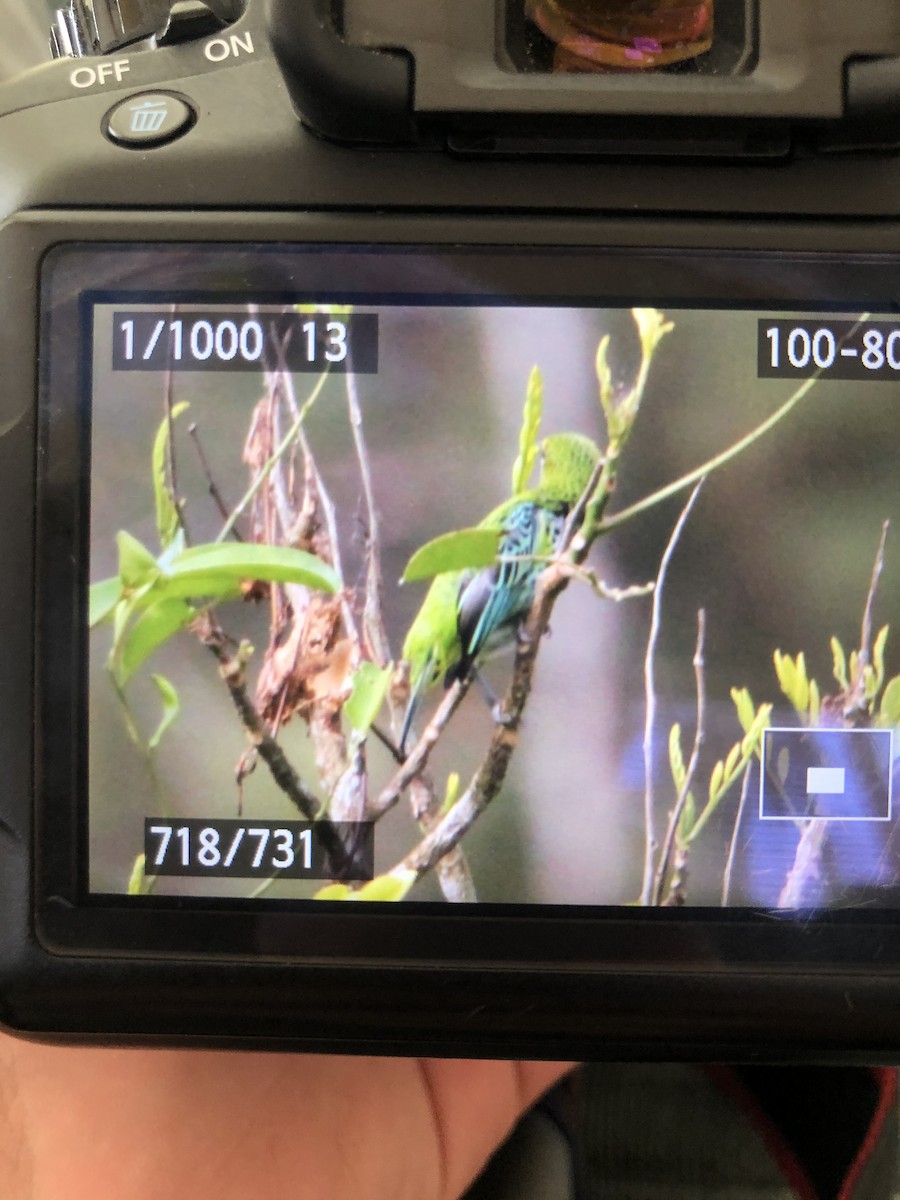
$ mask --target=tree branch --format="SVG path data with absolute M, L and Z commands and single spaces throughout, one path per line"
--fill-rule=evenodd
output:
M 645 839 L 642 882 L 640 904 L 647 907 L 652 902 L 654 879 L 654 863 L 656 847 L 655 832 L 655 807 L 653 793 L 653 748 L 656 711 L 655 672 L 655 656 L 662 616 L 662 597 L 668 568 L 683 531 L 703 484 L 700 479 L 679 515 L 661 559 L 654 587 L 650 628 L 644 665 L 645 697 L 645 723 L 643 743 L 643 752 L 645 779 L 644 802 Z
M 793 864 L 777 901 L 777 908 L 797 909 L 810 906 L 811 902 L 808 898 L 809 889 L 820 879 L 821 858 L 828 825 L 828 820 L 812 819 L 805 822 L 801 830 Z
M 230 641 L 213 616 L 208 612 L 196 618 L 193 628 L 202 644 L 208 648 L 217 660 L 221 677 L 226 685 L 250 743 L 266 764 L 275 783 L 306 819 L 316 824 L 316 832 L 328 854 L 337 880 L 351 872 L 356 864 L 332 822 L 319 814 L 320 805 L 316 797 L 308 790 L 279 745 L 269 733 L 247 690 L 245 676 L 246 660 L 240 647 L 233 654 Z
M 188 432 L 193 442 L 207 486 L 208 492 L 216 506 L 222 519 L 226 521 L 230 519 L 231 514 L 217 485 L 212 474 L 211 468 L 200 438 L 199 429 L 196 422 L 192 422 L 188 428 Z M 232 536 L 241 543 L 244 539 L 236 527 L 232 527 Z
M 819 368 L 803 382 L 779 409 L 755 428 L 728 448 L 685 475 L 607 519 L 602 523 L 604 533 L 623 524 L 709 475 L 737 457 L 782 421 L 809 393 L 823 374 L 823 368 Z M 852 338 L 871 315 L 864 312 L 838 344 L 843 345 Z
M 394 806 L 408 786 L 424 771 L 433 749 L 469 688 L 470 679 L 456 680 L 447 693 L 413 749 L 388 784 L 374 800 L 369 803 L 366 814 L 368 820 L 377 820 Z
M 421 875 L 432 869 L 460 840 L 497 795 L 504 782 L 513 753 L 518 742 L 519 728 L 532 686 L 539 647 L 548 628 L 555 603 L 570 581 L 574 568 L 580 568 L 600 531 L 603 514 L 615 488 L 619 460 L 626 438 L 610 441 L 606 456 L 592 477 L 593 491 L 579 501 L 575 511 L 584 512 L 581 524 L 570 528 L 553 560 L 538 578 L 531 610 L 520 631 L 514 663 L 512 679 L 501 709 L 502 714 L 484 759 L 464 793 L 450 811 L 403 861 L 404 867 Z
M 365 642 L 370 655 L 379 667 L 385 667 L 392 659 L 384 621 L 382 604 L 383 592 L 383 580 L 381 566 L 380 528 L 358 394 L 355 374 L 348 370 L 345 375 L 349 419 L 353 435 L 363 488 L 367 518 L 366 547 L 366 581 L 363 623 Z
M 300 410 L 291 426 L 257 475 L 220 531 L 216 539 L 217 544 L 227 540 L 240 517 L 259 492 L 271 472 L 282 457 L 290 448 L 296 437 L 308 412 L 318 398 L 330 375 L 326 370 L 320 375 L 309 396 Z
M 736 860 L 739 835 L 748 798 L 751 772 L 749 764 L 742 781 L 740 800 L 730 842 L 723 880 L 722 895 L 722 908 L 729 905 L 734 865 Z
M 891 521 L 884 520 L 874 563 L 861 624 L 856 677 L 850 681 L 850 691 L 843 714 L 845 720 L 850 720 L 867 711 L 865 668 L 871 664 L 872 638 L 872 616 L 879 584 L 885 561 L 886 541 Z
M 662 903 L 662 894 L 669 863 L 673 861 L 671 885 L 665 900 L 665 905 L 678 905 L 684 902 L 685 873 L 687 862 L 687 846 L 678 840 L 678 829 L 697 770 L 700 752 L 705 738 L 705 705 L 706 701 L 704 649 L 705 641 L 705 610 L 699 609 L 697 616 L 697 639 L 693 661 L 697 702 L 695 736 L 690 760 L 667 829 L 656 880 L 655 900 L 656 904 Z

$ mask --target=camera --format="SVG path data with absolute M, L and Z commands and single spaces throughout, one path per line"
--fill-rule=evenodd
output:
M 393 0 L 71 0 L 52 20 L 52 61 L 0 87 L 1 590 L 0 1023 L 21 1035 L 44 1039 L 555 1058 L 886 1060 L 900 1051 L 900 841 L 897 824 L 900 705 L 900 297 L 900 13 L 892 0 L 676 0 L 473 0 L 419 5 Z

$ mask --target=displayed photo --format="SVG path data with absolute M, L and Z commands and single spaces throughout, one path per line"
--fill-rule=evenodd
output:
M 92 894 L 336 903 L 813 909 L 900 904 L 900 843 L 895 816 L 900 698 L 900 488 L 900 328 L 880 314 L 770 312 L 647 306 L 601 308 L 399 298 L 360 304 L 133 301 L 127 297 L 92 304 L 88 833 Z

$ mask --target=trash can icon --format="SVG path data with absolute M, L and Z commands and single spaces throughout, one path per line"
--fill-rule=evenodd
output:
M 165 123 L 169 112 L 167 101 L 163 100 L 149 100 L 130 106 L 131 119 L 130 131 L 135 134 L 146 134 L 159 132 Z

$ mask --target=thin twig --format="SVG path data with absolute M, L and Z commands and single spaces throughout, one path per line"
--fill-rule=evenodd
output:
M 631 585 L 625 588 L 618 588 L 608 584 L 592 569 L 582 566 L 566 563 L 559 564 L 556 555 L 528 554 L 530 555 L 500 555 L 496 560 L 498 564 L 526 563 L 537 563 L 548 566 L 556 562 L 569 578 L 587 584 L 598 598 L 620 603 L 630 600 L 645 597 L 653 592 L 655 585 L 653 581 L 643 584 Z
M 470 687 L 470 678 L 462 680 L 456 680 L 446 693 L 440 705 L 400 769 L 376 798 L 369 803 L 366 815 L 368 820 L 377 820 L 395 804 L 411 782 L 422 774 L 434 747 Z
M 362 412 L 357 389 L 355 372 L 348 370 L 345 375 L 348 410 L 360 472 L 367 514 L 366 557 L 366 584 L 363 617 L 363 630 L 368 651 L 378 666 L 384 667 L 392 660 L 383 615 L 383 578 L 381 568 L 380 527 L 363 426 Z
M 465 792 L 440 822 L 403 861 L 403 867 L 420 875 L 432 869 L 463 837 L 500 791 L 519 737 L 519 729 L 532 685 L 539 646 L 547 629 L 555 602 L 568 583 L 568 576 L 559 563 L 546 569 L 537 582 L 535 600 L 518 642 L 512 681 L 503 704 L 503 719 L 495 730 L 488 750 Z
M 603 521 L 602 533 L 622 525 L 634 517 L 683 490 L 722 467 L 742 453 L 784 419 L 808 394 L 819 380 L 824 371 L 820 368 L 804 381 L 785 403 L 773 414 L 749 433 L 722 452 L 685 475 Z M 854 335 L 869 318 L 871 314 L 864 312 L 838 344 L 843 345 Z
M 123 721 L 128 736 L 143 759 L 148 772 L 155 799 L 155 810 L 160 816 L 168 818 L 171 814 L 171 808 L 156 767 L 155 755 L 149 744 L 142 736 L 136 722 L 124 688 L 117 680 L 115 670 L 109 669 L 109 676 L 113 692 L 122 709 Z
M 198 424 L 194 422 L 188 426 L 188 432 L 194 444 L 207 485 L 208 492 L 215 504 L 223 520 L 228 520 L 231 514 L 213 477 L 209 462 L 200 439 Z M 244 538 L 237 529 L 233 527 L 232 536 L 238 541 L 243 542 Z
M 742 783 L 740 799 L 729 847 L 725 870 L 723 876 L 722 899 L 722 907 L 727 907 L 730 901 L 730 896 L 734 865 L 736 860 L 739 835 L 748 798 L 752 763 L 750 763 L 745 771 Z
M 281 525 L 283 543 L 288 544 L 295 518 L 295 504 L 290 483 L 285 477 L 286 471 L 291 476 L 296 452 L 296 439 L 289 452 L 278 462 L 271 475 L 272 485 L 269 492 Z M 282 406 L 285 391 L 286 369 L 281 364 L 277 371 L 265 377 L 270 415 L 270 423 L 272 439 L 275 445 L 279 444 L 282 434 Z M 284 344 L 278 343 L 279 363 L 284 364 Z
M 290 448 L 300 429 L 307 414 L 317 400 L 330 376 L 328 371 L 323 371 L 290 428 L 256 476 L 216 538 L 217 544 L 225 541 L 231 534 L 235 524 L 259 492 L 271 472 L 283 456 Z
M 380 667 L 385 667 L 392 659 L 383 613 L 383 577 L 381 563 L 380 525 L 355 373 L 348 371 L 345 376 L 348 411 L 362 483 L 367 523 L 365 543 L 366 572 L 365 595 L 362 618 L 364 642 L 370 656 Z M 425 770 L 427 755 L 419 760 L 414 774 L 400 790 L 409 789 L 409 800 L 413 817 L 425 835 L 441 820 L 442 802 L 436 793 L 433 780 Z M 450 902 L 474 902 L 477 898 L 472 875 L 462 848 L 456 846 L 436 864 L 436 871 L 443 896 Z M 400 714 L 389 698 L 392 729 L 396 732 Z M 409 769 L 397 747 L 390 743 L 388 747 L 399 758 L 401 774 Z M 385 804 L 389 799 L 386 788 L 377 801 Z M 416 749 L 409 761 L 417 761 Z
M 259 712 L 250 697 L 246 686 L 245 671 L 246 665 L 239 653 L 231 653 L 213 620 L 209 617 L 198 631 L 201 642 L 213 653 L 219 664 L 221 676 L 226 684 L 250 743 L 267 764 L 277 784 L 307 820 L 316 820 L 320 806 L 314 794 L 307 789 L 287 759 L 279 744 L 271 737 Z
M 652 902 L 656 845 L 653 786 L 654 754 L 653 747 L 657 704 L 655 686 L 655 656 L 661 622 L 663 590 L 669 565 L 703 484 L 700 479 L 683 508 L 673 529 L 661 559 L 654 586 L 650 628 L 644 665 L 645 701 L 645 722 L 643 742 L 643 754 L 645 779 L 644 804 L 645 842 L 640 904 L 648 907 Z
M 872 613 L 881 575 L 884 570 L 886 541 L 890 525 L 890 520 L 884 520 L 876 556 L 874 563 L 861 626 L 860 649 L 860 659 L 865 655 L 867 659 L 871 652 L 872 628 Z
M 850 681 L 851 686 L 843 714 L 847 721 L 866 710 L 865 685 L 865 668 L 871 664 L 872 634 L 872 614 L 880 580 L 884 567 L 887 535 L 891 524 L 886 519 L 883 524 L 879 543 L 875 558 L 861 624 L 856 677 Z
M 167 365 L 164 376 L 164 397 L 168 434 L 166 453 L 166 468 L 173 505 L 183 532 L 186 543 L 190 543 L 183 507 L 178 497 L 178 478 L 175 441 L 174 400 L 174 376 L 172 364 L 172 345 L 170 340 Z M 170 305 L 170 315 L 174 316 L 177 312 L 177 305 Z
M 670 815 L 659 859 L 654 883 L 653 902 L 657 905 L 661 904 L 666 877 L 672 857 L 679 825 L 696 772 L 700 753 L 705 736 L 705 670 L 704 655 L 705 633 L 705 612 L 702 608 L 697 615 L 697 639 L 693 661 L 697 702 L 695 737 L 692 751 L 685 777 Z
M 406 756 L 404 756 L 395 742 L 377 723 L 373 722 L 370 728 L 371 732 L 387 751 L 391 757 L 398 766 L 403 766 L 406 761 Z
M 229 640 L 213 616 L 208 612 L 194 621 L 194 630 L 202 644 L 210 650 L 219 664 L 220 674 L 227 687 L 249 742 L 265 762 L 275 783 L 307 820 L 316 824 L 317 835 L 328 854 L 336 879 L 352 872 L 355 866 L 353 858 L 332 822 L 319 814 L 320 805 L 314 794 L 309 791 L 275 739 L 268 733 L 264 721 L 249 695 L 246 685 L 246 661 L 240 646 L 236 653 L 230 649 Z
M 338 577 L 341 593 L 341 611 L 347 633 L 357 648 L 360 640 L 355 617 L 345 585 L 342 558 L 335 507 L 320 471 L 304 428 L 304 421 L 310 406 L 308 400 L 301 409 L 298 403 L 291 374 L 285 370 L 281 375 L 280 382 L 283 396 L 292 415 L 297 432 L 297 441 L 316 492 L 316 499 L 325 521 L 331 552 L 331 563 Z
M 686 899 L 686 884 L 689 843 L 678 838 L 677 833 L 698 768 L 700 754 L 705 738 L 705 712 L 706 700 L 704 648 L 705 642 L 705 610 L 701 609 L 697 615 L 698 625 L 697 640 L 693 662 L 697 702 L 695 737 L 684 781 L 680 789 L 675 808 L 674 839 L 671 855 L 672 867 L 669 888 L 663 904 L 667 906 L 678 906 L 684 904 Z
M 576 532 L 584 520 L 588 504 L 599 484 L 606 467 L 606 456 L 601 456 L 595 464 L 587 485 L 566 520 L 560 538 L 560 544 L 564 546 L 570 545 Z

